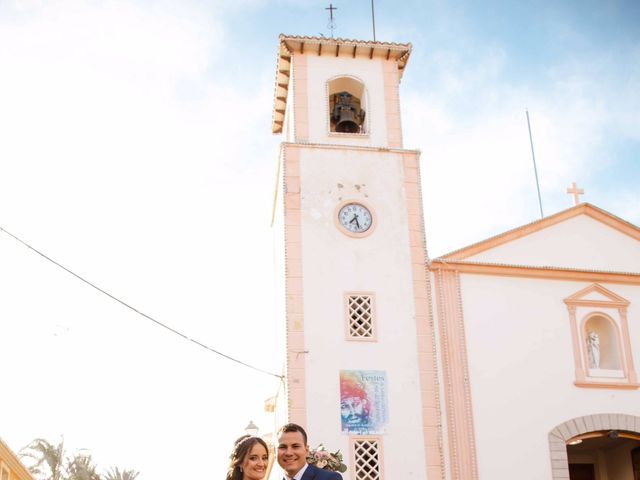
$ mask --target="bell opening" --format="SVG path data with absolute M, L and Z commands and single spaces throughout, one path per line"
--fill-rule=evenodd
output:
M 362 104 L 362 99 L 364 96 L 364 85 L 356 79 L 349 77 L 340 77 L 333 80 L 328 83 L 329 93 L 329 103 L 328 107 L 330 132 L 354 134 L 359 134 L 366 133 L 365 122 L 365 110 Z

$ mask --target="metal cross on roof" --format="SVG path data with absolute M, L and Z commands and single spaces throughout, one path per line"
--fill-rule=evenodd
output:
M 573 195 L 574 205 L 578 205 L 580 203 L 580 199 L 579 196 L 584 194 L 584 189 L 579 188 L 577 187 L 576 182 L 572 182 L 571 188 L 567 188 L 566 192 L 567 194 L 571 194 Z
M 331 33 L 331 38 L 334 38 L 335 22 L 334 16 L 333 13 L 334 10 L 337 10 L 337 7 L 333 7 L 332 3 L 331 2 L 329 7 L 325 8 L 325 10 L 329 10 L 330 17 L 329 19 L 328 28 L 330 29 Z

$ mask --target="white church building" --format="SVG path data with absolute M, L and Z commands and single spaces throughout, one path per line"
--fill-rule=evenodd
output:
M 399 94 L 399 84 L 411 53 L 412 45 L 283 35 L 279 42 L 272 130 L 283 137 L 276 222 L 282 233 L 286 313 L 286 397 L 284 418 L 306 426 L 312 446 L 322 443 L 330 450 L 342 450 L 348 469 L 344 479 L 363 480 L 545 480 L 640 480 L 640 395 L 635 363 L 640 355 L 640 229 L 592 205 L 585 203 L 433 260 L 427 257 L 418 151 L 403 149 Z

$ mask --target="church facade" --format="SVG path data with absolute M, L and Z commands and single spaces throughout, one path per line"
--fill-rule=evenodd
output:
M 445 394 L 448 447 L 458 454 L 449 455 L 453 478 L 507 478 L 516 471 L 520 479 L 581 479 L 636 480 L 640 471 L 640 397 L 635 360 L 640 353 L 640 229 L 590 204 L 580 205 L 431 261 L 430 269 L 436 300 L 434 306 L 440 342 L 440 367 Z
M 427 256 L 421 196 L 419 152 L 403 148 L 398 87 L 411 52 L 411 45 L 282 35 L 279 43 L 272 131 L 283 136 L 280 158 L 280 186 L 276 222 L 283 233 L 286 300 L 286 419 L 306 426 L 312 447 L 322 442 L 329 450 L 342 450 L 349 469 L 345 478 L 376 480 L 401 478 L 430 479 L 551 479 L 570 478 L 637 480 L 632 470 L 640 423 L 640 397 L 634 359 L 640 347 L 640 229 L 587 203 L 432 261 Z

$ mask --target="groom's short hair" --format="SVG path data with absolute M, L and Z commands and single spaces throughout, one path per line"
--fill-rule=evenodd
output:
M 278 431 L 278 438 L 282 433 L 296 432 L 300 432 L 303 438 L 305 446 L 308 445 L 307 434 L 303 427 L 297 424 L 293 423 L 287 423 L 281 427 Z

